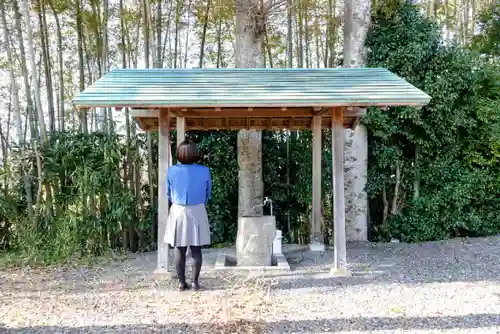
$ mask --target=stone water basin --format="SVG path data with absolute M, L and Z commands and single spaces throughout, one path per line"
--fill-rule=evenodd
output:
M 236 261 L 237 266 L 271 266 L 273 261 L 273 251 L 272 247 L 276 234 L 276 216 L 264 215 L 262 216 L 242 216 L 238 218 L 236 246 Z

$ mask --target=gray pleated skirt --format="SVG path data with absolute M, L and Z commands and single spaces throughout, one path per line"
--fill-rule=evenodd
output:
M 211 243 L 209 222 L 206 209 L 204 204 L 192 205 L 185 206 L 174 204 L 170 207 L 164 239 L 164 241 L 174 247 L 197 246 L 208 245 Z

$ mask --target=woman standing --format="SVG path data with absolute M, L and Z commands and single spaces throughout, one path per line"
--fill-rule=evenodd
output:
M 202 245 L 210 245 L 210 232 L 208 218 L 205 206 L 210 198 L 212 185 L 209 167 L 197 164 L 199 157 L 195 143 L 190 140 L 185 140 L 177 147 L 177 159 L 179 164 L 168 167 L 167 182 L 167 191 L 168 199 L 171 204 L 166 229 L 164 241 L 175 248 L 175 262 L 179 283 L 179 290 L 183 291 L 189 287 L 185 276 L 187 247 L 190 247 L 193 263 L 191 287 L 196 290 L 200 289 L 199 282 L 199 276 L 202 264 Z

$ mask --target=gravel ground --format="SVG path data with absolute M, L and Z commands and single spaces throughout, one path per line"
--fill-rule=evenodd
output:
M 0 333 L 293 333 L 500 333 L 500 237 L 477 239 L 461 239 L 411 245 L 394 243 L 386 244 L 353 244 L 348 247 L 348 259 L 355 276 L 348 278 L 332 278 L 327 274 L 334 254 L 330 250 L 320 255 L 302 251 L 296 247 L 288 247 L 286 252 L 294 271 L 264 276 L 258 272 L 243 276 L 210 270 L 210 262 L 204 270 L 203 283 L 206 289 L 200 292 L 177 292 L 173 281 L 154 281 L 151 276 L 155 261 L 154 254 L 135 255 L 126 260 L 90 268 L 17 269 L 0 271 Z

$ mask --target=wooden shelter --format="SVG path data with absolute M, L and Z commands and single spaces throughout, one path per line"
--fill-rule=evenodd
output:
M 146 131 L 159 131 L 158 254 L 158 273 L 168 272 L 168 247 L 163 241 L 169 202 L 166 197 L 166 170 L 171 163 L 169 151 L 169 130 L 177 129 L 178 142 L 184 139 L 185 131 L 194 130 L 286 129 L 313 130 L 312 216 L 311 229 L 311 240 L 317 250 L 325 249 L 321 242 L 321 128 L 332 128 L 334 222 L 335 261 L 333 270 L 338 273 L 346 270 L 345 206 L 344 201 L 344 153 L 343 128 L 355 128 L 366 107 L 412 106 L 420 107 L 429 103 L 431 97 L 388 70 L 377 68 L 297 69 L 239 69 L 123 69 L 110 72 L 80 94 L 73 102 L 77 108 L 109 107 L 119 109 L 128 107 L 141 128 Z

